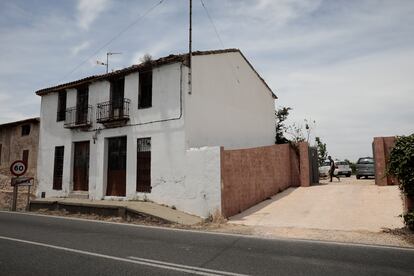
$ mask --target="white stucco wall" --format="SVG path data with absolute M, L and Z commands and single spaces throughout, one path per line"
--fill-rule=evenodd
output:
M 56 122 L 58 95 L 54 93 L 42 96 L 40 138 L 38 160 L 38 196 L 46 191 L 46 197 L 69 196 L 73 191 L 72 177 L 74 142 L 90 140 L 89 188 L 88 194 L 90 199 L 115 199 L 106 196 L 107 158 L 107 148 L 108 138 L 126 136 L 127 142 L 126 196 L 118 199 L 145 199 L 175 207 L 180 210 L 203 217 L 210 215 L 221 208 L 220 145 L 229 148 L 241 148 L 274 144 L 274 102 L 270 93 L 238 52 L 205 56 L 194 56 L 193 61 L 193 95 L 188 95 L 187 68 L 178 63 L 158 67 L 153 69 L 153 92 L 152 107 L 147 109 L 138 109 L 138 95 L 139 73 L 131 73 L 125 77 L 125 97 L 130 99 L 130 119 L 127 126 L 114 128 L 105 128 L 96 122 L 96 104 L 110 100 L 110 83 L 106 81 L 93 82 L 89 87 L 89 105 L 93 106 L 92 117 L 92 126 L 90 131 L 63 128 L 64 122 Z M 151 137 L 151 193 L 136 193 L 137 139 Z M 52 190 L 54 159 L 54 151 L 56 146 L 65 146 L 62 190 Z M 76 103 L 76 89 L 67 89 L 67 108 L 74 107 Z M 183 107 L 180 111 L 180 91 L 182 91 Z M 153 121 L 172 119 L 164 122 Z M 94 144 L 94 135 L 97 139 Z
M 275 135 L 274 114 L 274 101 L 268 89 L 238 52 L 195 56 L 192 60 L 192 95 L 186 94 L 186 147 L 217 146 L 223 146 L 230 149 L 262 146 L 274 144 Z
M 183 192 L 182 197 L 186 199 L 180 206 L 183 210 L 191 210 L 193 213 L 203 217 L 207 217 L 221 211 L 221 180 L 220 147 L 205 147 L 201 148 L 192 148 L 186 151 L 186 186 Z
M 90 199 L 115 199 L 119 200 L 130 199 L 142 200 L 146 199 L 158 203 L 173 206 L 180 210 L 193 214 L 206 217 L 215 210 L 220 208 L 220 148 L 214 148 L 186 151 L 184 121 L 184 115 L 180 118 L 180 88 L 185 94 L 187 90 L 187 71 L 177 63 L 153 69 L 153 94 L 152 107 L 147 109 L 138 109 L 138 73 L 133 73 L 125 77 L 125 89 L 124 96 L 131 100 L 129 126 L 105 129 L 102 125 L 95 123 L 96 103 L 108 101 L 110 96 L 110 83 L 106 81 L 92 83 L 89 87 L 89 105 L 93 106 L 92 123 L 91 131 L 71 130 L 63 127 L 64 122 L 56 122 L 58 96 L 56 92 L 41 97 L 41 120 L 38 165 L 38 173 L 39 187 L 37 192 L 39 198 L 42 192 L 46 192 L 46 197 L 68 197 L 73 191 L 73 160 L 74 142 L 81 141 L 90 141 L 89 188 L 88 194 Z M 107 138 L 127 135 L 127 164 L 126 197 L 118 198 L 106 197 L 107 153 Z M 137 138 L 151 137 L 151 181 L 152 189 L 151 193 L 136 193 L 136 165 Z M 52 190 L 55 146 L 65 146 L 62 190 Z M 76 89 L 67 89 L 67 108 L 74 107 L 76 103 Z M 156 120 L 163 120 L 172 118 L 178 119 L 164 122 L 146 123 Z M 96 134 L 92 129 L 103 128 Z M 95 134 L 97 138 L 94 144 L 93 138 Z
M 95 199 L 100 199 L 104 197 L 106 190 L 106 162 L 105 149 L 107 138 L 119 136 L 127 136 L 127 198 L 133 198 L 137 196 L 135 191 L 136 181 L 136 160 L 137 138 L 151 137 L 152 143 L 152 167 L 153 195 L 157 196 L 159 183 L 176 182 L 183 178 L 185 151 L 184 138 L 184 119 L 140 125 L 104 129 L 102 125 L 95 123 L 96 103 L 108 101 L 110 93 L 110 84 L 107 80 L 93 83 L 89 87 L 89 105 L 93 105 L 91 131 L 82 131 L 78 129 L 67 129 L 63 127 L 64 122 L 56 122 L 58 94 L 54 93 L 42 96 L 41 107 L 41 120 L 39 154 L 38 160 L 39 184 L 38 195 L 45 191 L 47 196 L 68 196 L 72 189 L 73 143 L 77 141 L 90 141 L 89 197 Z M 146 109 L 138 109 L 138 73 L 133 73 L 125 77 L 125 97 L 131 99 L 130 110 L 130 120 L 128 124 L 146 123 L 155 120 L 160 120 L 180 117 L 180 102 L 181 68 L 179 63 L 154 68 L 153 97 L 153 107 Z M 54 158 L 54 150 L 56 146 L 65 146 L 62 191 L 52 190 Z M 76 105 L 76 89 L 67 89 L 67 109 Z M 95 144 L 92 137 L 96 134 L 93 129 L 102 128 L 98 133 Z

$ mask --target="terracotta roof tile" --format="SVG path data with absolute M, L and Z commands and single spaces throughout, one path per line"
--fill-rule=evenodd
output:
M 67 89 L 76 87 L 91 83 L 96 81 L 109 79 L 126 75 L 133 72 L 136 72 L 149 67 L 156 67 L 162 65 L 178 62 L 184 62 L 188 57 L 188 53 L 183 54 L 173 54 L 148 62 L 130 66 L 116 71 L 104 74 L 99 75 L 95 75 L 87 77 L 74 81 L 38 90 L 35 93 L 40 96 L 45 95 L 49 93 L 61 91 Z M 231 48 L 226 49 L 203 51 L 196 51 L 192 52 L 192 56 L 219 54 L 233 52 L 239 52 L 249 65 L 252 69 L 263 82 L 269 90 L 274 98 L 278 98 L 276 96 L 261 76 L 257 72 L 254 68 L 241 52 L 239 49 Z

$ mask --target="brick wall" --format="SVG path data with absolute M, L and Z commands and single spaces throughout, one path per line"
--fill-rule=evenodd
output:
M 375 164 L 375 181 L 376 185 L 383 186 L 390 185 L 394 185 L 398 184 L 398 180 L 393 177 L 387 176 L 386 172 L 387 168 L 387 164 L 391 150 L 395 144 L 396 137 L 375 137 L 373 143 L 373 149 Z
M 246 149 L 230 150 L 221 149 L 221 170 L 222 192 L 222 214 L 226 217 L 234 215 L 284 190 L 289 187 L 302 186 L 310 186 L 310 179 L 308 149 L 308 143 L 301 143 L 295 148 L 287 144 Z

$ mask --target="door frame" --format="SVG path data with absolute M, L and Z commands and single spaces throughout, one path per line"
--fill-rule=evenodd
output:
M 71 144 L 73 144 L 73 148 L 71 156 L 72 156 L 71 173 L 71 192 L 88 192 L 89 194 L 89 186 L 90 182 L 89 180 L 90 176 L 91 158 L 91 145 L 89 140 L 84 140 L 80 141 L 75 141 Z M 74 190 L 75 185 L 74 180 L 75 182 L 75 164 L 76 148 L 76 144 L 78 143 L 88 143 L 89 147 L 88 148 L 88 167 L 87 171 L 88 173 L 87 182 L 88 182 L 87 186 L 87 190 Z
M 128 178 L 127 174 L 128 148 L 128 136 L 126 135 L 121 135 L 119 136 L 105 137 L 104 148 L 104 169 L 103 174 L 104 182 L 103 189 L 104 187 L 103 193 L 103 197 L 119 197 L 124 198 L 126 197 L 127 189 L 127 178 Z M 111 139 L 115 139 L 117 138 L 124 138 L 125 140 L 125 191 L 124 195 L 108 195 L 109 171 L 109 164 L 110 158 L 109 154 L 110 146 L 110 141 Z

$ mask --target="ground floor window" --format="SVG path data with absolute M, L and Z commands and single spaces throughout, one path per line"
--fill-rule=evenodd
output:
M 64 157 L 64 146 L 58 146 L 56 147 L 55 148 L 54 163 L 53 182 L 53 189 L 56 190 L 61 190 L 62 188 L 63 165 Z
M 22 160 L 26 165 L 26 167 L 28 167 L 29 151 L 30 150 L 23 150 L 22 159 Z
M 141 138 L 137 140 L 137 181 L 136 192 L 144 192 L 151 193 L 151 138 Z

